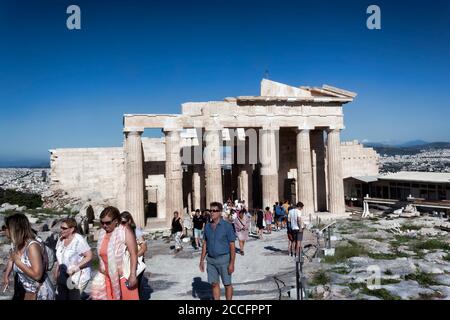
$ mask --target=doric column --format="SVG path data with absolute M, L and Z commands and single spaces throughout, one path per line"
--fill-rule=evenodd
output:
M 135 129 L 125 129 L 125 155 L 126 177 L 125 206 L 127 211 L 131 213 L 135 222 L 138 227 L 143 228 L 145 225 L 144 194 L 143 151 L 141 137 L 143 130 Z
M 344 190 L 342 174 L 342 161 L 340 149 L 340 129 L 330 129 L 327 136 L 328 168 L 328 175 L 329 197 L 329 212 L 338 214 L 345 213 L 345 209 Z
M 194 165 L 194 169 L 192 177 L 192 189 L 193 191 L 192 196 L 193 194 L 192 201 L 193 208 L 194 210 L 198 209 L 201 209 L 201 184 L 200 169 L 198 165 Z
M 324 139 L 323 130 L 312 130 L 310 133 L 312 156 L 313 177 L 314 189 L 315 207 L 316 211 L 322 212 L 327 210 L 327 195 L 326 188 L 325 165 L 325 146 Z
M 279 141 L 278 128 L 263 128 L 260 132 L 260 159 L 261 165 L 262 187 L 262 204 L 263 208 L 267 206 L 272 207 L 275 202 L 279 201 L 278 184 L 278 157 L 279 147 L 278 143 Z
M 298 128 L 297 133 L 296 141 L 297 149 L 297 165 L 298 195 L 297 200 L 302 202 L 304 205 L 303 213 L 307 214 L 315 213 L 314 212 L 313 181 L 311 159 L 310 138 L 310 130 L 306 129 Z
M 183 217 L 183 202 L 182 179 L 183 175 L 181 163 L 180 148 L 180 131 L 177 129 L 164 129 L 165 137 L 165 146 L 166 156 L 165 167 L 166 189 L 166 224 L 170 226 L 174 211 L 178 211 L 180 216 Z
M 223 203 L 222 182 L 221 159 L 220 147 L 221 145 L 221 135 L 222 133 L 221 128 L 207 128 L 205 132 L 205 137 L 206 147 L 204 153 L 205 166 L 206 194 L 206 207 L 209 208 L 211 202 L 218 202 Z

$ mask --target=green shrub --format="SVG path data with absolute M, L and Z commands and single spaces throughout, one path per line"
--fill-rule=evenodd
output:
M 323 258 L 323 262 L 332 264 L 333 263 L 339 263 L 345 261 L 351 257 L 367 255 L 367 252 L 364 247 L 350 240 L 348 245 L 340 246 L 335 247 L 335 252 L 334 256 L 326 256 Z
M 388 290 L 384 289 L 385 288 L 371 290 L 366 287 L 364 287 L 361 291 L 361 293 L 368 295 L 377 297 L 384 300 L 401 300 L 401 297 L 398 296 L 390 293 Z
M 388 253 L 369 253 L 368 256 L 373 259 L 382 260 L 393 260 L 397 258 L 398 256 L 394 254 Z
M 450 250 L 450 244 L 446 242 L 436 239 L 428 239 L 430 240 L 423 241 L 419 241 L 415 242 L 412 246 L 413 250 L 425 250 L 423 249 L 430 250 L 434 250 L 439 249 L 446 250 Z
M 314 273 L 310 284 L 314 286 L 320 285 L 324 285 L 329 283 L 330 282 L 330 278 L 328 274 L 323 270 L 319 270 Z
M 432 274 L 425 273 L 423 272 L 418 272 L 414 274 L 410 274 L 405 276 L 405 280 L 412 280 L 416 281 L 422 286 L 428 286 L 435 285 L 439 285 L 439 284 L 434 278 Z
M 0 204 L 5 203 L 16 204 L 20 206 L 25 206 L 28 208 L 34 208 L 41 207 L 43 203 L 40 195 L 31 193 L 26 193 L 18 191 L 7 189 L 5 190 L 0 188 Z

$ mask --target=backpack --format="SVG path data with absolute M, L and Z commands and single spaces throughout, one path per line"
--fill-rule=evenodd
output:
M 42 252 L 45 268 L 48 272 L 52 270 L 56 260 L 55 254 L 54 250 L 44 243 L 41 238 L 37 237 L 36 238 L 36 239 L 39 243 L 41 246 Z
M 56 260 L 54 251 L 48 246 L 44 244 L 44 249 L 45 247 L 44 254 L 44 259 L 46 266 L 47 271 L 51 271 L 52 270 Z

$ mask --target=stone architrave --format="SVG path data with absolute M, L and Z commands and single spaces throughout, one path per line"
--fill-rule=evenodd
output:
M 126 210 L 131 213 L 135 222 L 138 227 L 143 228 L 145 224 L 144 195 L 145 188 L 144 184 L 143 163 L 143 153 L 141 137 L 143 130 L 131 130 L 129 131 L 125 131 L 125 154 L 126 158 L 125 162 L 126 170 L 126 189 L 125 202 Z

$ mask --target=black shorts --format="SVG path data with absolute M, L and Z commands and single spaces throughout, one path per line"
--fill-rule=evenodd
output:
M 297 230 L 288 230 L 288 237 L 290 241 L 302 241 L 303 239 L 303 231 Z

